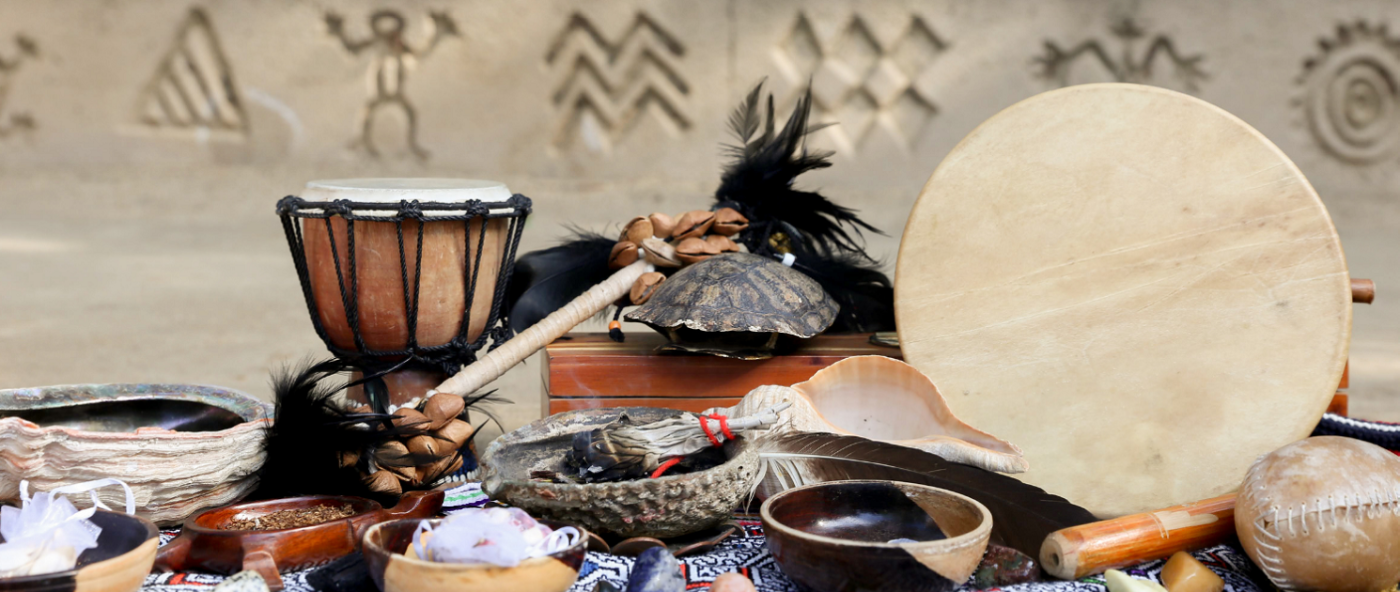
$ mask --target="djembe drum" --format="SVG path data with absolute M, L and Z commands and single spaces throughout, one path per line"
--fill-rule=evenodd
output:
M 453 179 L 350 179 L 309 182 L 302 197 L 288 196 L 277 204 L 315 330 L 332 352 L 370 378 L 366 386 L 385 389 L 389 404 L 402 405 L 420 397 L 464 364 L 470 364 L 487 344 L 499 345 L 511 336 L 501 317 L 502 298 L 514 264 L 515 254 L 531 201 L 496 182 Z M 368 400 L 357 387 L 349 396 Z

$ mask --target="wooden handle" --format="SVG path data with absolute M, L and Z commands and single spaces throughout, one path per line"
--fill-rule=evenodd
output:
M 258 550 L 245 553 L 242 566 L 244 571 L 253 571 L 262 576 L 270 591 L 276 592 L 284 589 L 284 583 L 280 576 L 279 570 L 273 557 L 269 552 L 262 550 Z
M 1351 286 L 1353 302 L 1369 304 L 1373 302 L 1375 294 L 1375 285 L 1373 281 L 1368 279 L 1359 279 L 1353 278 L 1351 281 Z
M 654 269 L 653 265 L 643 258 L 615 272 L 606 280 L 596 285 L 564 306 L 465 368 L 429 392 L 428 396 L 440 392 L 462 395 L 474 392 L 502 375 L 509 369 L 552 342 L 628 293 L 632 285 L 641 275 Z
M 1055 577 L 1067 580 L 1169 556 L 1177 551 L 1197 549 L 1221 542 L 1235 534 L 1234 521 L 1235 494 L 1223 496 L 1149 513 L 1138 514 L 1076 526 L 1054 532 L 1044 542 L 1039 556 L 1044 570 Z
M 400 499 L 399 503 L 385 512 L 385 521 L 397 519 L 416 518 L 428 518 L 437 514 L 441 508 L 445 498 L 445 492 L 440 490 L 416 491 L 407 493 Z
M 163 572 L 184 571 L 187 566 L 188 558 L 191 547 L 192 539 L 182 533 L 163 546 L 159 548 L 152 571 Z

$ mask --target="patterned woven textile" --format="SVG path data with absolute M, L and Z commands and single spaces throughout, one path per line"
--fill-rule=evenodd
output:
M 1316 436 L 1328 435 L 1349 437 L 1369 442 L 1396 452 L 1400 455 L 1400 424 L 1355 419 L 1330 413 L 1327 413 L 1311 435 Z
M 690 591 L 705 591 L 714 579 L 723 573 L 738 572 L 750 578 L 759 592 L 794 592 L 799 589 L 782 573 L 766 547 L 761 524 L 757 516 L 740 514 L 736 517 L 741 530 L 706 554 L 679 558 Z M 1267 589 L 1259 583 L 1266 581 L 1240 547 L 1231 545 L 1220 545 L 1197 552 L 1193 555 L 1225 580 L 1225 592 L 1260 592 Z M 590 552 L 580 578 L 569 592 L 592 592 L 599 581 L 606 580 L 625 590 L 626 580 L 634 562 L 632 558 Z M 1071 582 L 1047 581 L 992 589 L 1013 592 L 1107 592 L 1102 575 Z M 1123 570 L 1132 576 L 1151 579 L 1160 583 L 1160 573 L 1166 561 L 1154 561 Z M 960 588 L 959 592 L 977 590 L 969 584 Z
M 710 582 L 723 573 L 738 572 L 750 578 L 760 592 L 792 592 L 798 589 L 780 570 L 766 547 L 762 526 L 756 514 L 736 515 L 740 530 L 708 553 L 680 558 L 689 591 L 700 592 L 708 589 Z M 1194 553 L 1196 557 L 1222 577 L 1226 584 L 1225 592 L 1260 592 L 1269 588 L 1259 584 L 1266 581 L 1238 546 L 1220 545 Z M 634 562 L 632 558 L 589 552 L 579 579 L 569 592 L 592 592 L 599 582 L 606 580 L 623 589 Z M 224 576 L 199 573 L 165 573 L 148 576 L 142 592 L 207 592 L 224 580 Z M 1102 577 L 1096 576 L 1072 582 L 1050 581 L 999 588 L 1009 592 L 1106 592 Z M 488 501 L 477 483 L 457 487 L 447 492 L 444 510 L 449 513 L 483 505 Z M 307 582 L 307 571 L 282 574 L 287 592 L 310 592 L 315 589 Z M 1131 575 L 1159 581 L 1164 561 L 1154 561 L 1125 570 Z M 162 533 L 162 545 L 179 531 Z M 963 592 L 975 589 L 969 585 L 962 587 Z

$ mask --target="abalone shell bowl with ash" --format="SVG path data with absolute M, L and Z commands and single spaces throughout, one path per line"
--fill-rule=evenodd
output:
M 364 534 L 362 548 L 368 570 L 376 585 L 384 592 L 492 592 L 514 590 L 537 592 L 564 592 L 574 584 L 583 565 L 588 546 L 588 533 L 582 532 L 578 542 L 567 549 L 545 556 L 528 559 L 513 567 L 436 562 L 424 560 L 409 552 L 414 534 L 421 520 L 409 519 L 384 522 L 370 527 Z M 550 521 L 541 522 L 556 530 L 566 525 Z M 442 523 L 441 518 L 427 521 L 434 527 Z
M 159 542 L 159 531 L 153 523 L 145 519 L 120 513 L 99 510 L 89 519 L 101 529 L 95 548 L 85 550 L 79 555 L 74 569 L 60 572 L 0 579 L 0 591 L 9 592 L 134 592 L 138 590 L 151 570 Z
M 480 460 L 484 468 L 483 489 L 491 498 L 517 506 L 536 516 L 622 537 L 672 538 L 712 528 L 728 520 L 752 489 L 759 461 L 756 447 L 744 436 L 724 443 L 726 461 L 717 466 L 696 472 L 643 479 L 603 483 L 554 483 L 532 477 L 541 472 L 568 474 L 564 459 L 572 446 L 573 434 L 605 426 L 625 412 L 635 423 L 642 424 L 674 417 L 678 412 L 671 409 L 634 407 L 568 411 L 535 421 L 495 440 Z
M 128 483 L 135 496 L 137 514 L 161 526 L 173 526 L 202 509 L 236 502 L 257 488 L 257 471 L 263 465 L 265 428 L 272 423 L 272 407 L 238 391 L 210 386 L 171 384 L 96 384 L 55 386 L 0 390 L 0 502 L 17 503 L 20 480 L 29 480 L 31 491 L 46 491 L 66 485 L 110 477 Z M 124 506 L 125 498 L 119 487 L 98 490 L 100 498 L 110 507 Z M 72 496 L 72 501 L 81 507 L 88 505 L 86 496 Z
M 804 590 L 831 592 L 878 590 L 888 592 L 946 592 L 966 582 L 979 563 L 989 542 L 992 520 L 989 510 L 977 501 L 953 492 L 928 486 L 887 481 L 833 481 L 787 490 L 766 500 L 760 511 L 768 547 L 783 572 Z

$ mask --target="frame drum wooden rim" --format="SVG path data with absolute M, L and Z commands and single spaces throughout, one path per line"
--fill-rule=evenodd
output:
M 932 175 L 909 216 L 898 259 L 894 299 L 904 358 L 934 380 L 959 418 L 1021 446 L 1031 468 L 1017 477 L 1071 500 L 1104 517 L 1147 511 L 1230 493 L 1256 457 L 1308 435 L 1327 408 L 1343 371 L 1351 333 L 1351 291 L 1341 244 L 1322 201 L 1295 165 L 1261 134 L 1236 117 L 1199 99 L 1164 89 L 1128 84 L 1094 84 L 1050 91 L 1013 105 L 979 126 L 951 151 Z

